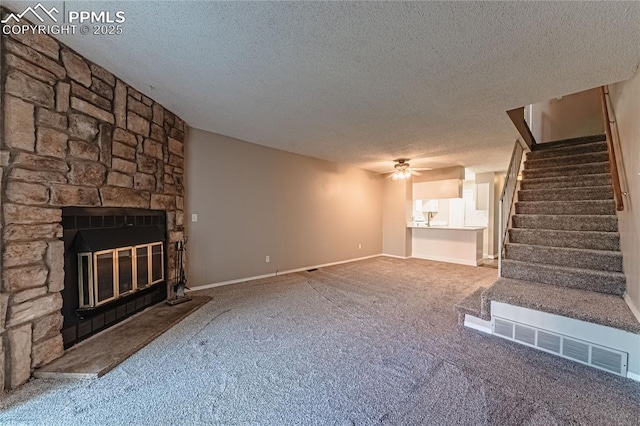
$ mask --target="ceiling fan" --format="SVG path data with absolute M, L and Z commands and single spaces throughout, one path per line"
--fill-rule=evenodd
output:
M 408 164 L 409 159 L 402 159 L 395 159 L 394 172 L 384 172 L 391 174 L 386 178 L 391 178 L 394 180 L 401 180 L 410 178 L 412 175 L 417 176 L 422 175 L 416 170 L 432 170 L 428 168 L 422 168 L 418 169 L 414 168 L 411 168 L 409 162 Z

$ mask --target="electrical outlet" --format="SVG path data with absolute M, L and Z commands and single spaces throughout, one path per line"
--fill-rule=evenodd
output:
M 196 222 L 198 221 L 198 215 L 195 213 L 194 212 L 191 216 L 191 221 L 195 223 Z
M 265 262 L 268 263 L 270 262 L 270 256 L 266 255 L 268 256 L 265 256 Z
M 362 244 L 359 244 L 358 247 L 358 249 L 362 249 Z

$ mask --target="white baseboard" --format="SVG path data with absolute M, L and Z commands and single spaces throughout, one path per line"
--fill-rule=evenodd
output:
M 483 255 L 484 257 L 484 259 L 492 259 L 494 260 L 498 258 L 498 255 L 492 255 L 487 254 Z
M 492 334 L 491 321 L 486 321 L 476 317 L 469 315 L 465 315 L 464 326 L 487 334 Z
M 640 382 L 640 374 L 638 374 L 631 372 L 628 371 L 627 374 L 627 378 L 628 378 L 635 381 Z
M 394 258 L 406 260 L 411 258 L 411 256 L 402 256 L 387 254 L 384 253 L 380 255 L 382 256 Z
M 455 258 L 442 257 L 436 256 L 414 255 L 411 257 L 419 259 L 436 261 L 450 263 L 460 264 L 470 266 L 479 266 L 483 264 L 483 259 L 478 260 L 474 261 L 470 260 L 469 261 Z
M 376 254 L 374 255 L 334 262 L 316 265 L 308 266 L 300 268 L 254 276 L 212 283 L 194 287 L 186 291 L 191 292 L 240 283 L 260 279 L 288 274 L 297 272 L 306 271 L 310 269 L 326 267 L 341 264 L 364 260 L 376 257 L 383 256 L 383 254 Z
M 237 279 L 218 282 L 203 285 L 194 287 L 184 291 L 191 292 L 213 288 L 223 286 L 235 284 L 244 282 L 276 276 L 276 273 L 265 274 Z M 281 273 L 278 273 L 278 275 L 287 273 L 285 272 Z
M 640 323 L 640 309 L 636 306 L 631 298 L 626 291 L 623 296 L 624 299 L 633 314 Z

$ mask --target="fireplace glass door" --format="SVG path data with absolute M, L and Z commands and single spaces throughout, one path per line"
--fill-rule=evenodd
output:
M 163 253 L 163 244 L 152 244 L 150 248 L 151 250 L 151 268 L 152 284 L 163 280 L 163 270 L 164 272 L 163 261 L 164 258 Z
M 123 247 L 90 253 L 78 253 L 78 259 L 79 299 L 81 308 L 93 308 L 164 280 L 164 246 L 162 242 L 139 245 L 134 247 Z
M 136 252 L 136 274 L 137 278 L 136 282 L 137 288 L 143 288 L 149 285 L 150 281 L 149 276 L 149 270 L 148 263 L 149 265 L 148 245 L 144 245 L 135 248 Z
M 98 305 L 109 301 L 115 299 L 116 293 L 115 282 L 114 278 L 115 274 L 114 251 L 110 249 L 109 251 L 99 252 L 95 253 L 95 262 L 94 266 L 95 270 L 94 275 L 96 281 L 95 286 L 96 305 Z
M 134 289 L 133 268 L 133 248 L 117 249 L 118 259 L 117 263 L 118 273 L 118 285 L 119 295 L 123 295 L 130 292 Z
M 86 307 L 93 306 L 93 271 L 91 266 L 92 264 L 92 257 L 90 253 L 84 253 L 79 255 L 78 254 L 79 272 L 78 276 L 80 295 L 79 299 L 80 301 L 80 307 Z

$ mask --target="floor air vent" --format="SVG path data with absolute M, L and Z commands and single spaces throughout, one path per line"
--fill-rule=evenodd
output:
M 514 324 L 510 322 L 499 319 L 495 319 L 493 326 L 494 330 L 492 331 L 496 334 L 509 339 L 513 339 L 513 332 Z
M 537 345 L 540 348 L 547 351 L 559 354 L 561 349 L 561 337 L 556 335 L 552 334 L 539 330 L 537 333 L 538 340 Z
M 492 324 L 493 334 L 507 339 L 587 365 L 625 377 L 627 373 L 627 362 L 628 354 L 617 350 L 596 345 L 592 343 L 572 338 L 501 318 L 494 317 Z
M 516 324 L 515 327 L 515 334 L 514 339 L 521 342 L 525 343 L 529 345 L 535 345 L 536 331 L 533 329 Z

